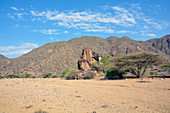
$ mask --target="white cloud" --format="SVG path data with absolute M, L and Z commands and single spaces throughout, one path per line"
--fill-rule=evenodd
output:
M 117 33 L 129 33 L 129 31 L 121 30 L 123 31 L 117 31 Z
M 33 43 L 22 43 L 21 45 L 17 46 L 0 46 L 0 54 L 7 55 L 16 55 L 23 54 L 27 53 L 33 49 L 38 47 L 38 45 Z
M 12 7 L 10 8 L 16 11 L 17 11 L 20 10 L 15 7 Z
M 61 26 L 71 26 L 66 22 L 58 22 L 58 25 Z
M 70 33 L 68 31 L 64 31 L 65 34 Z
M 110 29 L 88 29 L 84 31 L 89 32 L 97 32 L 110 33 L 114 33 L 114 30 Z
M 33 49 L 28 49 L 30 50 L 17 50 L 5 52 L 0 53 L 0 54 L 5 55 L 16 55 L 25 54 L 31 51 Z
M 21 49 L 26 48 L 30 48 L 30 47 L 34 48 L 38 47 L 38 45 L 33 43 L 23 43 L 18 47 L 17 48 Z
M 10 8 L 16 11 L 22 10 L 23 12 L 24 8 L 19 9 L 15 7 L 12 7 Z
M 86 11 L 82 12 L 75 12 L 71 11 L 65 12 L 61 12 L 54 10 L 56 11 L 45 11 L 41 12 L 35 11 L 32 10 L 31 12 L 32 16 L 39 17 L 40 17 L 47 20 L 52 21 L 58 21 L 58 25 L 62 26 L 71 27 L 75 27 L 75 29 L 78 25 L 82 26 L 82 24 L 86 24 L 101 23 L 105 24 L 110 23 L 119 25 L 124 26 L 131 26 L 136 23 L 135 18 L 134 19 L 133 15 L 123 8 L 122 8 L 115 6 L 116 7 L 112 7 L 118 11 L 115 15 L 110 12 L 106 13 Z
M 108 33 L 114 33 L 114 30 L 113 30 L 109 28 L 110 29 L 107 29 L 103 32 Z
M 33 43 L 23 43 L 19 46 L 0 46 L 0 51 L 7 51 L 17 49 L 23 49 L 30 48 L 34 48 L 38 47 L 38 45 Z
M 149 29 L 149 27 L 145 25 L 142 27 L 145 29 Z
M 122 12 L 126 12 L 124 13 L 128 12 L 128 11 L 121 7 L 117 6 L 113 6 L 112 9 Z
M 17 14 L 18 18 L 22 18 L 22 15 L 25 15 L 22 13 L 17 13 L 16 16 Z
M 15 46 L 0 46 L 0 51 L 5 51 L 12 50 L 18 48 Z
M 103 32 L 105 30 L 101 29 L 88 29 L 84 31 L 91 32 Z
M 53 35 L 60 34 L 58 31 L 59 30 L 53 29 L 45 29 L 41 30 L 32 30 L 35 32 L 39 32 L 43 34 Z
M 50 37 L 51 41 L 53 38 L 54 37 Z
M 163 25 L 165 24 L 161 24 L 157 22 L 154 22 L 153 19 L 144 18 L 143 16 L 143 19 L 147 24 L 152 25 L 155 29 L 160 30 L 164 27 L 167 27 Z
M 140 5 L 138 4 L 131 4 L 129 5 L 133 8 L 137 8 L 135 9 L 141 10 L 142 9 Z
M 157 35 L 153 34 L 148 34 L 150 33 L 147 34 L 144 36 L 148 36 L 153 37 Z
M 7 16 L 11 18 L 11 19 L 15 19 L 15 17 L 8 13 Z
M 47 13 L 43 11 L 44 12 L 38 13 L 40 12 L 36 12 L 32 10 L 30 11 L 33 16 L 43 16 Z
M 140 31 L 142 36 L 147 36 L 152 37 L 156 36 L 156 35 L 152 33 L 148 33 L 148 31 Z
M 129 4 L 129 6 L 125 7 L 124 8 L 122 4 L 118 6 L 106 6 L 98 12 L 89 10 L 82 11 L 64 10 L 66 11 L 48 10 L 42 10 L 40 11 L 33 8 L 30 10 L 19 9 L 15 9 L 20 11 L 19 12 L 12 14 L 7 15 L 12 19 L 17 18 L 21 20 L 26 16 L 24 15 L 29 15 L 32 22 L 37 21 L 39 21 L 43 23 L 47 23 L 48 22 L 53 25 L 57 27 L 63 27 L 67 29 L 70 28 L 78 29 L 82 31 L 89 32 L 94 32 L 115 33 L 135 33 L 137 32 L 123 30 L 123 27 L 130 29 L 134 29 L 145 30 L 145 33 L 150 32 L 151 32 L 156 29 L 157 30 L 161 30 L 167 26 L 169 26 L 166 23 L 158 21 L 150 17 L 145 15 L 141 10 L 143 6 L 139 4 Z M 39 32 L 43 34 L 47 34 L 51 35 L 60 34 L 58 30 L 56 28 L 54 29 L 43 29 L 43 28 L 39 30 L 34 30 L 34 32 Z M 115 28 L 117 27 L 121 27 L 122 31 L 115 31 L 116 29 Z M 65 29 L 63 30 L 65 31 L 61 31 L 61 33 L 67 33 Z M 16 8 L 14 7 L 10 7 L 14 9 Z

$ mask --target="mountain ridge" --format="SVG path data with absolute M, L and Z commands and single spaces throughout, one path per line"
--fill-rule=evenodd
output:
M 169 58 L 169 54 L 165 54 L 167 53 L 165 51 L 160 49 L 155 46 L 151 46 L 153 45 L 151 44 L 155 42 L 151 40 L 145 41 L 137 41 L 130 38 L 126 36 L 120 38 L 113 36 L 109 37 L 105 39 L 99 37 L 93 36 L 82 36 L 84 37 L 76 38 L 72 39 L 68 41 L 62 41 L 58 42 L 48 43 L 40 47 L 35 49 L 28 53 L 16 58 L 10 60 L 10 63 L 1 65 L 6 67 L 4 70 L 4 68 L 0 68 L 0 72 L 5 75 L 8 74 L 13 74 L 22 76 L 28 74 L 37 75 L 41 75 L 42 73 L 49 72 L 53 74 L 54 75 L 60 75 L 63 69 L 67 67 L 72 67 L 77 65 L 77 62 L 81 55 L 83 49 L 87 47 L 90 47 L 94 51 L 105 56 L 105 55 L 116 56 L 120 54 L 128 54 L 136 52 L 149 51 L 161 54 L 167 58 Z M 161 38 L 165 39 L 164 38 L 169 40 L 170 39 L 169 35 L 167 35 Z M 167 46 L 163 47 L 167 50 L 169 50 L 169 46 Z M 160 38 L 159 39 L 155 39 L 155 40 L 159 40 Z

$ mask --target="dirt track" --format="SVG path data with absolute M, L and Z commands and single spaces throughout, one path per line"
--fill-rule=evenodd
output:
M 150 79 L 146 78 L 143 80 L 147 82 L 138 82 L 142 80 L 140 79 L 116 80 L 99 80 L 62 80 L 53 78 L 49 79 L 42 79 L 39 78 L 35 79 L 0 79 L 0 113 L 33 113 L 39 110 L 46 111 L 49 113 L 93 113 L 108 113 L 121 112 L 125 113 L 126 112 L 130 113 L 137 112 L 157 112 L 162 113 L 162 112 L 166 113 L 170 112 L 170 79 Z

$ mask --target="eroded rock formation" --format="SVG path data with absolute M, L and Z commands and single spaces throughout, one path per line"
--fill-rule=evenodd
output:
M 87 71 L 91 71 L 92 69 L 92 63 L 97 61 L 101 61 L 100 60 L 102 56 L 101 54 L 96 53 L 90 48 L 84 48 L 82 52 L 81 60 L 78 60 L 78 69 L 80 70 Z
M 79 60 L 78 63 L 78 69 L 80 70 L 87 71 L 91 70 L 91 65 L 87 60 L 81 59 L 83 60 Z

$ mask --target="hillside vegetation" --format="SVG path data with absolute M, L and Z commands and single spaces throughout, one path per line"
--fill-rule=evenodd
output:
M 46 44 L 43 46 L 35 49 L 28 53 L 17 58 L 13 59 L 10 60 L 10 63 L 1 63 L 0 73 L 3 75 L 12 74 L 22 76 L 24 76 L 28 74 L 35 75 L 41 75 L 45 73 L 52 73 L 52 75 L 61 75 L 63 69 L 70 67 L 76 66 L 77 64 L 78 59 L 80 58 L 82 49 L 88 47 L 92 48 L 94 51 L 105 56 L 117 56 L 121 54 L 128 54 L 132 53 L 150 51 L 152 52 L 161 54 L 163 56 L 168 59 L 169 57 L 169 52 L 168 52 L 170 48 L 169 44 L 170 36 L 168 35 L 158 39 L 154 39 L 146 42 L 138 41 L 133 40 L 128 37 L 121 37 L 123 38 L 113 37 L 113 36 L 106 39 L 98 38 L 100 37 L 90 36 L 84 36 L 80 38 L 70 39 L 72 40 L 50 43 Z M 160 47 L 156 45 L 160 45 L 159 43 L 166 45 L 161 48 Z M 5 61 L 4 59 L 0 62 Z M 160 40 L 165 40 L 163 41 L 158 41 Z M 1 68 L 4 67 L 5 65 L 5 68 Z M 153 45 L 154 42 L 154 47 Z

